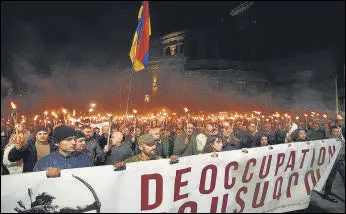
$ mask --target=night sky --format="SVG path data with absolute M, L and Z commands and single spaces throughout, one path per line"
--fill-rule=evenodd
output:
M 52 78 L 65 77 L 74 72 L 83 74 L 83 78 L 93 79 L 102 70 L 105 77 L 112 72 L 118 73 L 129 68 L 130 62 L 128 55 L 134 32 L 137 25 L 137 16 L 141 1 L 93 2 L 89 1 L 83 2 L 64 1 L 60 2 L 18 2 L 2 2 L 1 11 L 1 75 L 2 83 L 13 87 L 16 92 L 30 87 L 34 94 L 44 90 L 57 90 L 49 87 Z M 310 50 L 331 46 L 336 49 L 340 59 L 344 57 L 344 40 L 345 36 L 344 9 L 344 1 L 336 2 L 263 2 L 259 7 L 258 18 L 259 34 L 257 40 L 261 47 L 267 51 L 264 55 L 268 58 L 275 58 L 274 51 L 278 55 L 293 54 Z M 149 1 L 152 31 L 152 38 L 157 38 L 161 35 L 170 32 L 187 29 L 212 27 L 221 23 L 226 27 L 230 20 L 229 11 L 237 5 L 240 1 L 198 1 L 185 1 L 181 2 L 167 1 Z M 85 89 L 80 85 L 76 87 L 73 83 L 67 83 L 69 89 L 76 91 Z M 91 93 L 85 96 L 95 99 L 99 95 Z M 42 87 L 32 86 L 34 81 L 39 81 L 34 84 L 39 86 L 42 82 Z M 82 76 L 78 76 L 75 81 L 79 81 Z M 101 79 L 97 84 L 103 84 Z

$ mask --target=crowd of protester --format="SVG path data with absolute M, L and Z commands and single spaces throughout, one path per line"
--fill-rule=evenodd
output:
M 167 121 L 156 121 L 148 123 L 140 122 L 135 119 L 125 122 L 114 122 L 101 128 L 93 128 L 90 119 L 86 119 L 73 125 L 66 126 L 62 120 L 53 127 L 47 126 L 27 127 L 23 124 L 16 123 L 14 129 L 2 124 L 1 142 L 2 146 L 2 175 L 41 171 L 46 171 L 47 177 L 58 177 L 62 169 L 108 165 L 114 165 L 117 170 L 125 169 L 127 163 L 165 158 L 170 159 L 171 163 L 175 163 L 181 157 L 206 153 L 210 153 L 214 155 L 218 152 L 266 146 L 285 143 L 309 141 L 332 138 L 338 138 L 345 130 L 343 120 L 328 120 L 312 119 L 307 122 L 297 120 L 296 128 L 292 129 L 292 123 L 281 121 L 267 121 L 259 122 L 235 120 L 201 121 L 196 122 L 187 120 Z M 327 182 L 325 197 L 331 200 L 330 195 L 331 187 L 337 171 L 341 172 L 344 182 L 344 148 L 343 148 Z

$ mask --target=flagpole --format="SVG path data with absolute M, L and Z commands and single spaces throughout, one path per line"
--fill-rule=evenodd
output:
M 336 114 L 340 113 L 339 112 L 338 96 L 338 92 L 337 79 L 337 75 L 336 73 L 335 81 L 336 95 Z
M 127 120 L 128 112 L 128 108 L 130 97 L 131 90 L 133 78 L 134 77 L 134 73 L 133 69 L 131 69 L 131 73 L 130 80 L 129 89 L 127 103 L 126 107 L 126 111 L 125 116 L 126 114 L 126 118 Z

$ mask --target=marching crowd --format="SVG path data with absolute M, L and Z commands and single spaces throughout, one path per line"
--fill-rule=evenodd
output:
M 111 123 L 100 128 L 92 127 L 90 119 L 86 119 L 80 123 L 76 123 L 72 126 L 68 126 L 61 122 L 54 127 L 46 126 L 39 126 L 34 129 L 26 127 L 20 123 L 15 124 L 15 129 L 11 129 L 2 125 L 1 141 L 2 145 L 2 164 L 1 175 L 41 171 L 46 171 L 47 177 L 59 177 L 62 169 L 108 165 L 113 165 L 116 171 L 126 169 L 126 163 L 167 158 L 172 163 L 178 162 L 180 157 L 208 153 L 214 155 L 218 152 L 249 148 L 294 142 L 309 141 L 332 138 L 339 138 L 344 131 L 344 123 L 340 120 L 330 120 L 324 123 L 317 119 L 305 124 L 301 121 L 292 128 L 292 123 L 280 123 L 272 121 L 259 122 L 245 121 L 206 121 L 205 124 L 187 120 L 183 122 L 179 121 L 163 123 L 139 123 L 135 120 L 126 122 Z M 333 182 L 337 172 L 340 172 L 345 185 L 344 159 L 345 153 L 343 147 L 326 184 L 324 198 L 335 201 L 330 195 Z

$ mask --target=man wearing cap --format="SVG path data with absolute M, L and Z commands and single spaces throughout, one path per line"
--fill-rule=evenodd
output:
M 37 162 L 34 168 L 34 171 L 42 171 L 47 170 L 47 177 L 56 177 L 60 176 L 60 169 L 68 169 L 73 168 L 88 167 L 93 165 L 91 158 L 87 154 L 76 151 L 76 138 L 74 129 L 70 127 L 62 125 L 56 128 L 53 133 L 58 150 L 44 157 Z
M 23 160 L 23 172 L 32 172 L 36 162 L 45 156 L 48 155 L 54 151 L 54 147 L 48 143 L 48 131 L 46 127 L 41 126 L 35 129 L 35 139 L 29 139 L 23 138 L 19 136 L 15 141 L 15 145 L 8 154 L 8 161 L 13 162 Z
M 161 159 L 161 157 L 156 154 L 156 141 L 154 137 L 150 134 L 148 133 L 139 137 L 138 142 L 140 152 L 139 154 L 129 158 L 125 160 L 125 163 L 128 163 L 141 161 L 154 160 Z

